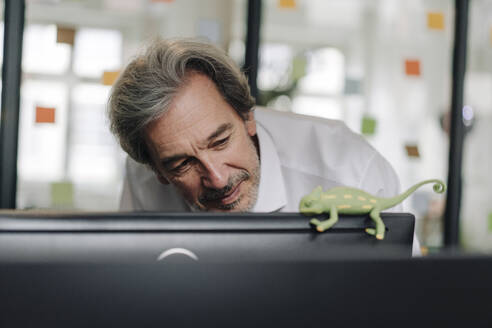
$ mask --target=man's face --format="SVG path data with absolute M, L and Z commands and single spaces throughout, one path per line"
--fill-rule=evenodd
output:
M 204 75 L 192 73 L 185 85 L 174 98 L 167 112 L 147 128 L 148 143 L 153 154 L 154 164 L 159 180 L 163 183 L 172 183 L 177 187 L 191 206 L 199 210 L 210 211 L 246 211 L 251 209 L 256 202 L 260 174 L 258 153 L 252 138 L 256 133 L 256 125 L 252 114 L 245 122 L 223 98 L 212 81 Z

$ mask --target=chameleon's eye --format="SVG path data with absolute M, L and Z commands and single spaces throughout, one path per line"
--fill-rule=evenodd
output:
M 312 201 L 306 201 L 305 204 L 306 207 L 311 207 L 312 205 Z

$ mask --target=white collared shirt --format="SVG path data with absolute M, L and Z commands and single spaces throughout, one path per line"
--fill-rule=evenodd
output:
M 399 180 L 393 168 L 363 137 L 353 132 L 341 121 L 329 120 L 259 108 L 255 108 L 255 115 L 260 152 L 261 171 L 257 202 L 251 212 L 297 212 L 300 199 L 319 185 L 326 189 L 342 185 L 358 188 L 379 197 L 393 197 L 400 192 Z M 161 184 L 149 168 L 128 158 L 126 165 L 127 171 L 120 206 L 121 210 L 177 212 L 186 212 L 191 210 L 174 186 Z M 414 239 L 414 254 L 420 254 L 418 241 Z M 390 211 L 402 211 L 402 204 L 393 207 Z

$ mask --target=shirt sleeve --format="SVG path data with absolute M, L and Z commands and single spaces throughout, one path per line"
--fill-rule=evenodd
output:
M 146 166 L 135 161 L 128 157 L 125 166 L 126 171 L 120 201 L 119 211 L 148 211 L 171 212 L 189 212 L 190 209 L 181 195 L 172 185 L 165 185 L 159 182 L 154 172 Z
M 372 194 L 379 197 L 394 197 L 400 193 L 400 184 L 399 179 L 395 171 L 389 162 L 378 153 L 376 151 L 368 164 L 362 177 L 359 184 L 359 188 Z M 387 210 L 391 212 L 401 212 L 403 208 L 401 203 Z
M 139 203 L 135 196 L 135 192 L 133 189 L 133 183 L 135 173 L 131 166 L 130 158 L 127 157 L 125 163 L 125 174 L 123 186 L 122 191 L 120 198 L 119 211 L 135 211 L 140 210 Z
M 128 177 L 125 177 L 123 185 L 123 187 L 120 199 L 119 210 L 122 211 L 133 211 L 135 210 L 134 206 L 131 192 L 128 180 Z

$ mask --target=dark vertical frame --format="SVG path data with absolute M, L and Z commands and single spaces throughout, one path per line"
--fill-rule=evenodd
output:
M 5 0 L 4 21 L 4 43 L 3 47 L 4 55 L 2 73 L 2 79 L 3 83 L 2 92 L 1 120 L 0 129 L 0 208 L 16 209 L 17 169 L 17 157 L 19 114 L 22 47 L 25 13 L 25 0 Z
M 262 0 L 248 0 L 248 6 L 247 29 L 246 42 L 245 63 L 243 68 L 247 76 L 252 96 L 256 99 L 258 95 L 257 80 L 257 76 L 259 65 L 259 48 L 260 36 L 261 14 Z
M 458 246 L 459 240 L 459 225 L 462 183 L 462 167 L 463 147 L 465 132 L 465 128 L 463 123 L 462 114 L 464 95 L 464 86 L 466 66 L 469 0 L 455 0 L 455 28 L 453 56 L 451 117 L 450 140 L 448 175 L 448 188 L 444 220 L 444 246 L 449 247 L 454 247 Z

